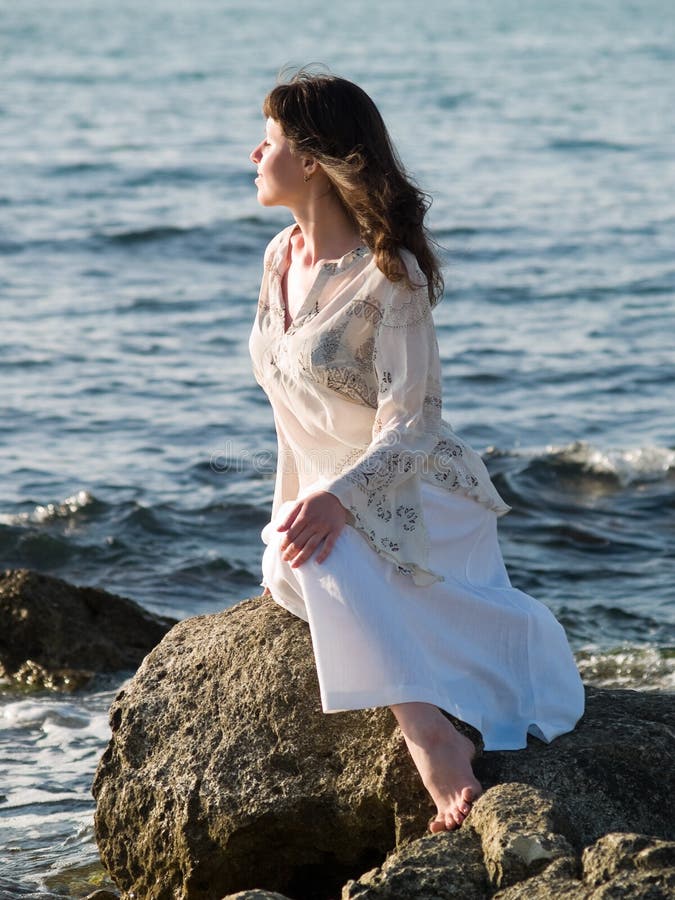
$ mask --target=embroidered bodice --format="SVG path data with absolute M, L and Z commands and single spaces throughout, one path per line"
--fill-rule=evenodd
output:
M 428 567 L 426 535 L 420 497 L 420 480 L 429 480 L 449 490 L 460 490 L 500 515 L 510 510 L 496 490 L 480 456 L 463 442 L 442 418 L 440 361 L 433 319 L 424 277 L 413 255 L 403 249 L 401 256 L 415 289 L 402 282 L 392 283 L 377 267 L 373 256 L 365 246 L 354 250 L 336 262 L 324 264 L 291 326 L 285 331 L 285 312 L 281 281 L 288 262 L 288 246 L 295 224 L 280 232 L 267 247 L 258 309 L 249 344 L 255 378 L 269 396 L 278 437 L 278 459 L 272 518 L 283 501 L 293 499 L 310 484 L 333 493 L 348 511 L 348 521 L 363 534 L 372 547 L 420 585 L 440 580 Z

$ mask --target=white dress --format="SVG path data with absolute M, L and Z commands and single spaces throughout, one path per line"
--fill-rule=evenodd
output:
M 425 281 L 413 256 L 405 251 L 400 254 L 416 289 L 386 279 L 365 247 L 323 266 L 299 313 L 286 332 L 281 279 L 289 262 L 289 239 L 296 225 L 287 227 L 268 246 L 258 309 L 249 344 L 255 377 L 270 398 L 278 437 L 278 465 L 271 520 L 264 529 L 263 584 L 270 589 L 274 600 L 309 623 L 325 713 L 421 700 L 435 705 L 480 730 L 487 750 L 523 748 L 528 732 L 547 740 L 572 729 L 583 712 L 583 687 L 562 626 L 544 605 L 510 585 L 497 541 L 497 517 L 509 509 L 496 490 L 479 455 L 465 444 L 441 417 L 440 360 Z M 314 556 L 296 569 L 280 558 L 279 545 L 285 534 L 276 529 L 298 498 L 319 489 L 334 493 L 348 511 L 348 520 L 328 558 L 319 565 Z

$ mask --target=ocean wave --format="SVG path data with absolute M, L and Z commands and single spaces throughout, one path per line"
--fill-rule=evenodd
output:
M 114 244 L 131 245 L 153 242 L 158 242 L 176 238 L 181 238 L 187 235 L 198 235 L 204 232 L 203 227 L 195 227 L 187 228 L 176 226 L 152 226 L 145 228 L 133 229 L 109 233 L 103 233 L 96 236 Z
M 81 707 L 67 702 L 54 702 L 50 697 L 48 701 L 41 702 L 30 699 L 11 702 L 3 706 L 0 712 L 0 730 L 5 730 L 18 728 L 26 730 L 37 729 L 47 733 L 52 726 L 80 729 L 90 726 L 90 719 Z
M 93 494 L 86 490 L 81 490 L 60 502 L 36 505 L 33 510 L 14 514 L 0 514 L 0 524 L 7 525 L 44 524 L 54 521 L 66 519 L 76 516 L 86 509 L 90 509 L 100 503 Z
M 638 148 L 629 144 L 597 138 L 573 138 L 571 139 L 559 138 L 548 141 L 548 149 L 557 151 L 570 152 L 574 153 L 587 150 L 605 152 L 609 151 L 621 153 L 628 152 Z
M 462 91 L 454 93 L 441 95 L 437 101 L 440 108 L 448 110 L 457 108 L 457 107 L 473 100 L 474 98 L 474 93 L 467 91 Z
M 269 230 L 248 222 L 240 224 L 238 220 L 223 220 L 184 226 L 176 224 L 148 224 L 107 231 L 94 231 L 85 239 L 85 246 L 98 252 L 133 253 L 148 253 L 171 254 L 172 258 L 178 258 L 182 253 L 193 262 L 197 259 L 222 265 L 228 260 L 234 259 L 241 260 L 242 255 L 259 258 L 270 235 Z
M 53 177 L 77 175 L 93 172 L 97 173 L 102 172 L 112 172 L 117 171 L 117 166 L 111 162 L 85 161 L 78 161 L 51 166 L 47 168 L 45 174 L 49 177 Z
M 215 558 L 191 561 L 187 562 L 171 573 L 170 579 L 172 584 L 207 584 L 213 578 L 225 577 L 234 584 L 244 584 L 248 586 L 257 583 L 257 572 L 252 571 L 244 565 L 236 562 L 231 562 L 220 556 Z
M 675 691 L 675 647 L 667 647 L 626 643 L 609 649 L 590 644 L 577 651 L 575 655 L 580 674 L 585 683 L 598 687 L 650 691 Z
M 649 446 L 630 449 L 612 449 L 603 451 L 592 446 L 586 442 L 576 442 L 561 448 L 551 446 L 547 448 L 546 459 L 550 465 L 576 468 L 582 473 L 609 478 L 616 481 L 622 486 L 665 480 L 675 472 L 675 451 L 657 446 Z
M 187 167 L 159 168 L 147 169 L 127 176 L 123 181 L 124 186 L 135 188 L 159 184 L 167 184 L 172 185 L 184 183 L 192 184 L 201 181 L 207 181 L 216 179 L 216 173 L 206 167 L 202 168 L 196 168 Z
M 197 310 L 216 305 L 215 301 L 207 298 L 203 300 L 195 299 L 171 299 L 141 296 L 118 308 L 120 312 L 126 313 L 131 312 L 146 312 L 153 313 L 166 311 L 174 313 L 183 312 L 193 313 Z M 144 354 L 149 351 L 142 350 Z M 162 348 L 158 344 L 158 349 Z
M 549 445 L 544 452 L 520 451 L 501 451 L 495 448 L 489 448 L 486 454 L 487 459 L 520 458 L 525 462 L 522 471 L 536 471 L 543 468 L 548 471 L 581 476 L 588 476 L 613 482 L 622 488 L 653 482 L 666 481 L 675 475 L 675 450 L 653 445 L 626 449 L 618 448 L 600 449 L 585 441 L 576 441 L 564 446 Z

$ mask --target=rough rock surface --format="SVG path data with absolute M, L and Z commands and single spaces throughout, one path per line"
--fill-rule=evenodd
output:
M 267 599 L 256 597 L 218 615 L 196 617 L 178 624 L 149 655 L 111 708 L 112 739 L 99 765 L 94 786 L 97 801 L 96 832 L 103 862 L 126 898 L 215 900 L 244 891 L 278 892 L 295 900 L 369 900 L 470 898 L 564 897 L 610 898 L 623 882 L 659 891 L 672 875 L 670 856 L 675 827 L 669 802 L 674 786 L 672 727 L 675 699 L 671 695 L 587 689 L 587 713 L 575 732 L 547 745 L 532 739 L 526 751 L 483 754 L 475 768 L 486 789 L 462 829 L 451 834 L 423 837 L 432 808 L 388 709 L 322 714 L 308 626 Z
M 489 883 L 482 855 L 480 842 L 472 828 L 464 826 L 455 833 L 443 833 L 436 835 L 427 835 L 412 841 L 390 856 L 382 866 L 364 874 L 358 880 L 347 882 L 342 891 L 342 900 L 403 900 L 407 898 L 427 898 L 437 900 L 483 900 L 488 894 Z
M 508 783 L 490 788 L 476 803 L 470 817 L 460 831 L 450 834 L 420 838 L 390 855 L 383 866 L 345 885 L 341 900 L 454 900 L 459 897 L 468 900 L 549 900 L 556 898 L 575 900 L 665 900 L 675 896 L 675 842 L 634 834 L 607 834 L 580 853 L 572 846 L 574 827 L 559 809 L 554 796 L 527 785 Z
M 493 895 L 494 900 L 549 900 L 553 897 L 574 900 L 671 900 L 675 895 L 675 842 L 630 833 L 613 833 L 604 836 L 583 851 L 578 877 L 572 877 L 564 866 L 552 864 L 538 876 L 512 886 Z
M 76 587 L 60 579 L 25 569 L 0 572 L 0 676 L 16 683 L 62 690 L 72 690 L 87 683 L 94 673 L 136 669 L 145 654 L 157 644 L 175 621 L 153 615 L 131 600 L 91 587 Z

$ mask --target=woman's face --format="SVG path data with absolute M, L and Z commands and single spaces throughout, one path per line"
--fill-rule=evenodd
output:
M 258 201 L 264 206 L 272 206 L 281 205 L 291 207 L 306 191 L 303 161 L 302 157 L 293 153 L 279 123 L 269 117 L 266 122 L 265 137 L 250 155 L 251 161 L 256 165 L 258 174 L 255 180 L 258 190 Z

